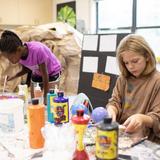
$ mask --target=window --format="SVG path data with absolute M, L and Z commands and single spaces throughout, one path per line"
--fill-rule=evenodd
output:
M 137 0 L 137 27 L 154 27 L 159 26 L 160 28 L 160 1 L 158 0 Z
M 104 0 L 98 2 L 98 31 L 101 32 L 119 32 L 119 30 L 122 30 L 122 32 L 129 32 L 131 31 L 132 21 L 132 0 L 123 0 L 119 1 L 115 0 Z
M 99 1 L 96 1 L 97 5 L 97 33 L 128 33 L 137 33 L 143 36 L 148 42 L 152 48 L 154 52 L 157 57 L 160 57 L 160 0 L 121 0 L 119 1 L 115 0 L 103 0 Z M 159 71 L 160 69 L 160 63 L 159 65 Z
M 136 33 L 140 34 L 146 38 L 150 44 L 156 55 L 157 56 L 159 55 L 160 57 L 160 46 L 159 48 L 160 42 L 160 1 L 158 0 L 138 0 L 137 3 L 137 20 Z

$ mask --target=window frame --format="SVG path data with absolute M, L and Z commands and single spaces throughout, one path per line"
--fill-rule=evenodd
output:
M 136 23 L 137 23 L 137 0 L 133 0 L 132 11 L 132 23 L 131 27 L 117 27 L 116 30 L 130 30 L 130 33 L 136 33 L 136 30 L 141 29 L 153 29 L 160 28 L 160 26 L 148 26 L 138 27 Z M 99 22 L 98 24 L 99 20 L 98 16 L 99 18 L 98 12 L 99 14 L 99 1 L 96 1 L 96 32 L 97 34 L 101 32 L 105 31 L 109 32 L 107 31 L 113 31 L 113 29 L 111 28 L 99 28 Z

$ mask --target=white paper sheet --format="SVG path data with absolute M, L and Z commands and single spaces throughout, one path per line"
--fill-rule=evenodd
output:
M 98 39 L 98 35 L 85 35 L 83 41 L 83 50 L 97 51 Z
M 100 45 L 99 50 L 100 52 L 109 51 L 107 52 L 112 51 L 116 51 L 116 45 L 117 39 L 117 35 L 101 35 L 100 38 Z
M 83 62 L 82 71 L 85 72 L 89 72 L 93 73 L 97 72 L 98 68 L 98 57 L 83 57 Z
M 105 68 L 105 72 L 108 73 L 112 74 L 119 75 L 120 72 L 119 69 L 116 59 L 116 57 L 107 56 L 106 64 Z

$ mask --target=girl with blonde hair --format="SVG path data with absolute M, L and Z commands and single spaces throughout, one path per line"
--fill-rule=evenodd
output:
M 141 136 L 148 136 L 148 139 L 152 141 L 160 144 L 160 99 L 159 101 L 160 95 L 160 72 L 156 70 L 156 63 L 155 56 L 152 50 L 149 45 L 143 37 L 135 34 L 131 34 L 122 39 L 117 49 L 117 58 L 121 74 L 118 78 L 111 97 L 107 105 L 107 109 L 110 116 L 112 117 L 113 121 L 117 121 L 125 127 L 125 132 L 134 133 L 141 133 Z

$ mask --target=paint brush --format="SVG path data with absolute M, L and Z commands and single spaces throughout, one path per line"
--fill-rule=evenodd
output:
M 7 74 L 4 78 L 3 89 L 2 95 L 3 94 L 4 94 L 6 86 L 7 80 Z
M 143 142 L 148 139 L 148 136 L 141 138 L 140 140 L 130 145 L 132 146 L 129 147 L 133 147 L 137 145 L 142 143 Z
M 139 140 L 135 142 L 130 145 L 123 147 L 119 147 L 120 150 L 124 150 L 129 149 L 137 145 L 142 143 L 143 142 L 148 139 L 147 135 L 146 137 L 144 137 Z

